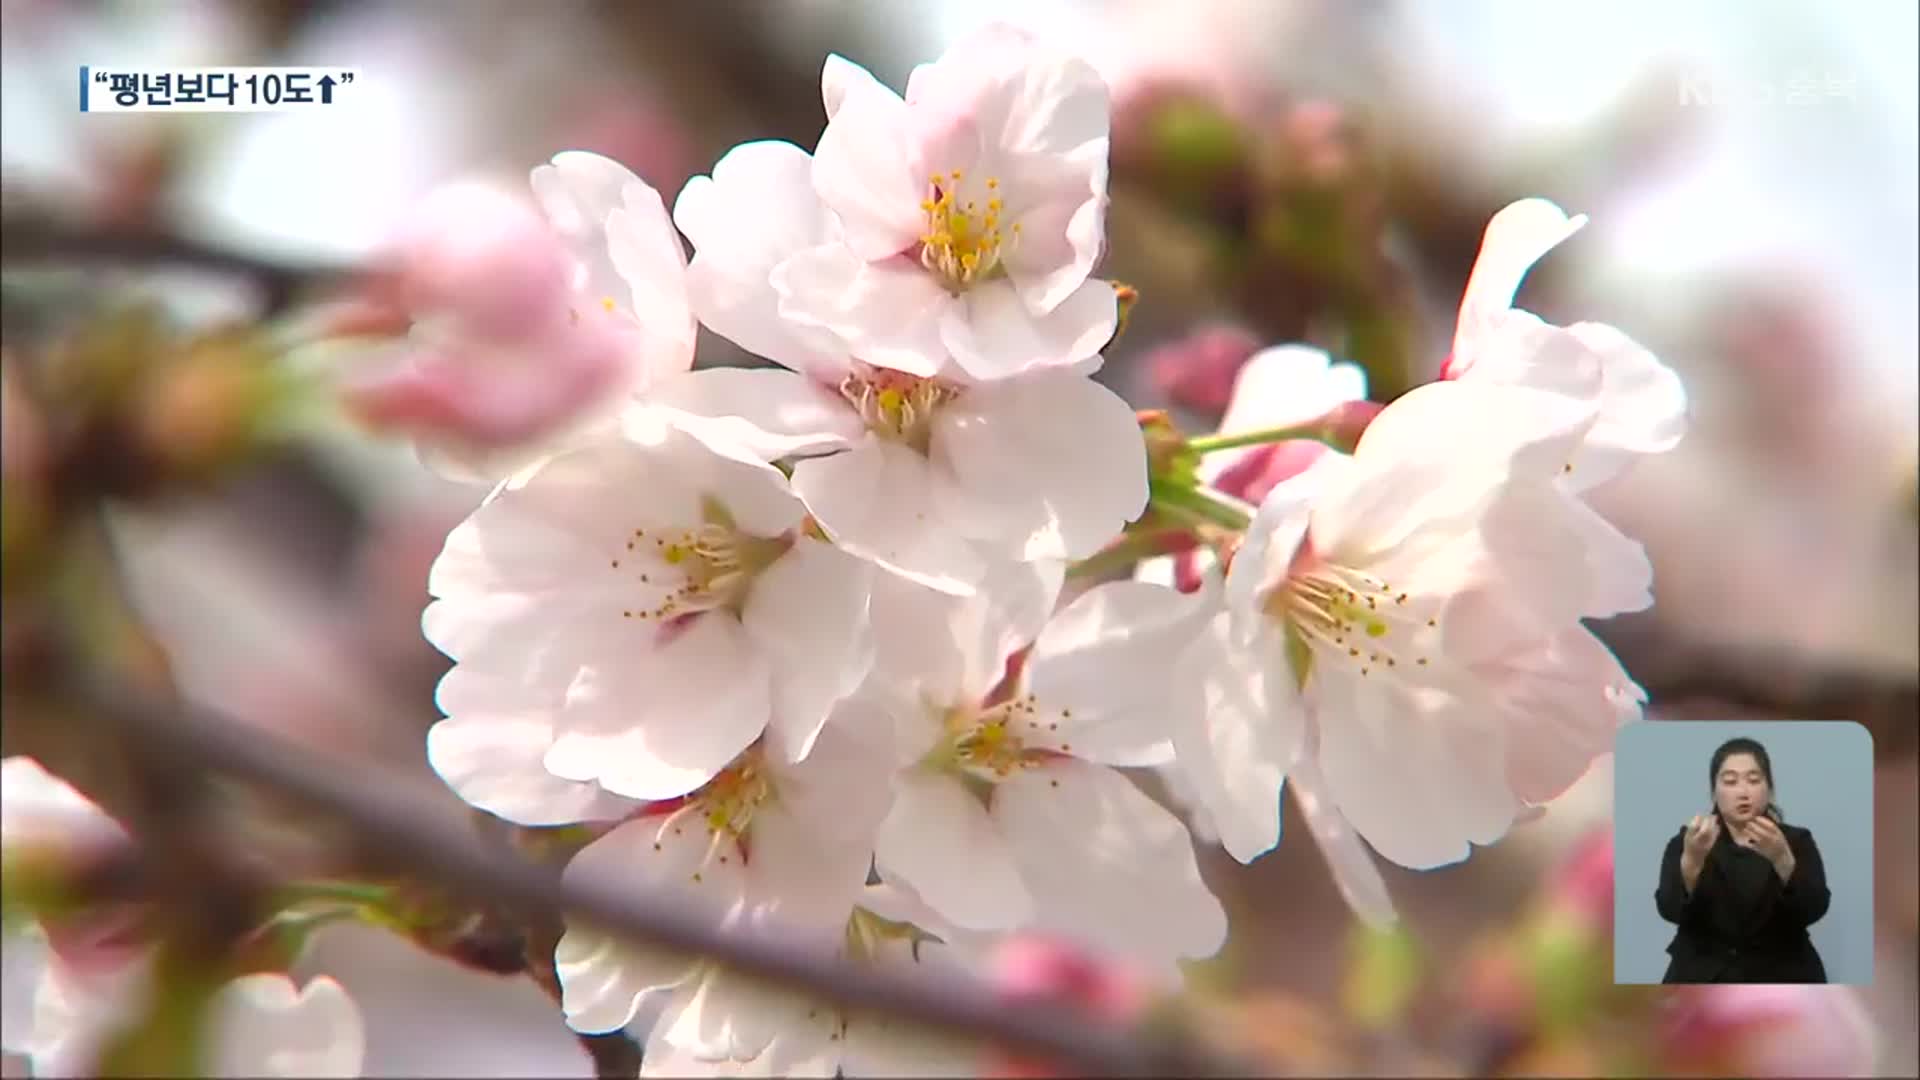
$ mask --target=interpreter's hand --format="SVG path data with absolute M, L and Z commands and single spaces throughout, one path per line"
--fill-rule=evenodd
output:
M 1748 826 L 1748 833 L 1752 848 L 1772 862 L 1778 864 L 1791 855 L 1791 851 L 1783 831 L 1774 821 L 1767 817 L 1761 816 L 1754 819 Z
M 1719 835 L 1720 825 L 1718 816 L 1711 814 L 1693 816 L 1686 829 L 1684 843 L 1684 855 L 1697 865 L 1703 862 Z

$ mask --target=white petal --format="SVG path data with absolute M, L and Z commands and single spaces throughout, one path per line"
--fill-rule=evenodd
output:
M 946 705 L 976 702 L 1002 679 L 1009 656 L 1032 642 L 1052 612 L 1064 580 L 1064 564 L 1056 561 L 1026 562 L 995 560 L 986 562 L 976 591 L 965 598 L 939 592 L 894 576 L 881 576 L 874 581 L 872 612 L 876 643 L 875 678 L 907 690 L 909 699 Z
M 884 874 L 904 880 L 936 911 L 965 929 L 1002 930 L 1023 926 L 1033 915 L 1032 903 L 1008 842 L 993 817 L 956 779 L 912 769 L 895 778 L 895 801 L 881 828 L 875 854 Z
M 1185 825 L 1113 769 L 1062 758 L 1043 767 L 1023 770 L 995 787 L 992 816 L 1005 835 L 1033 897 L 1038 925 L 1106 950 L 1158 965 L 1175 959 L 1212 955 L 1226 939 L 1224 910 L 1201 879 Z
M 1001 221 L 1019 233 L 1011 249 L 1003 254 L 1005 270 L 1028 311 L 1037 316 L 1053 312 L 1077 290 L 1092 283 L 1087 278 L 1104 249 L 1107 170 L 1105 139 L 1089 146 L 1086 154 L 1074 159 L 1026 155 L 999 168 L 1006 175 L 1000 189 L 1007 193 Z
M 1586 215 L 1570 217 L 1551 201 L 1531 197 L 1511 204 L 1494 215 L 1486 228 L 1480 250 L 1461 303 L 1453 348 L 1456 358 L 1471 354 L 1477 338 L 1499 314 L 1511 308 L 1521 282 L 1536 261 L 1587 224 Z
M 446 784 L 470 804 L 518 824 L 539 826 L 618 818 L 635 807 L 632 802 L 601 791 L 594 785 L 561 779 L 546 770 L 543 759 L 553 740 L 553 718 L 563 699 L 544 700 L 507 678 L 457 665 L 442 681 L 438 700 L 450 717 L 433 725 L 428 731 L 427 751 L 430 764 Z
M 930 273 L 908 258 L 895 258 L 877 262 L 865 261 L 844 244 L 832 243 L 800 252 L 779 264 L 771 274 L 781 317 L 801 325 L 824 329 L 845 340 L 850 351 L 861 359 L 915 375 L 932 376 L 940 372 L 945 351 L 940 327 L 956 302 Z
M 1644 610 L 1652 605 L 1652 567 L 1644 546 L 1621 531 L 1584 501 L 1575 499 L 1566 509 L 1571 523 L 1580 535 L 1590 587 L 1588 596 L 1581 606 L 1581 615 L 1590 618 L 1606 618 L 1617 614 Z
M 9 849 L 30 846 L 55 846 L 64 849 L 98 843 L 116 843 L 126 838 L 125 830 L 119 823 L 70 784 L 47 771 L 36 759 L 16 754 L 0 761 L 0 844 Z
M 868 613 L 872 566 L 825 543 L 803 537 L 754 582 L 740 621 L 769 664 L 772 681 L 771 740 L 788 761 L 806 757 L 834 705 L 852 693 L 864 680 L 874 661 Z
M 1639 719 L 1644 693 L 1630 678 L 1606 646 L 1583 627 L 1562 634 L 1485 671 L 1486 677 L 1498 680 L 1500 700 L 1509 719 L 1507 778 L 1517 796 L 1530 803 L 1543 803 L 1558 796 L 1588 771 L 1594 760 L 1611 750 L 1620 725 Z
M 954 44 L 938 61 L 915 68 L 909 83 L 907 99 L 915 105 L 960 110 L 975 114 L 983 138 L 1005 152 L 1065 155 L 1086 149 L 1088 144 L 1108 137 L 1110 104 L 1106 85 L 1092 65 L 1069 53 L 1051 47 L 1027 32 L 1004 22 L 988 23 Z
M 648 447 L 611 435 L 521 473 L 453 531 L 429 575 L 429 593 L 443 598 L 464 592 L 548 593 L 583 589 L 601 592 L 605 585 L 583 573 L 590 568 L 608 568 L 608 562 L 624 555 L 634 527 L 686 526 L 700 522 L 702 485 L 687 482 L 690 476 L 702 474 L 710 455 L 689 439 L 678 444 Z
M 780 935 L 810 929 L 840 934 L 866 886 L 881 823 L 892 804 L 893 753 L 884 728 L 856 710 L 842 710 L 821 734 L 812 754 L 797 765 L 775 767 L 775 797 L 753 817 L 749 837 L 749 882 L 756 918 Z
M 1186 692 L 1175 697 L 1170 722 L 1177 763 L 1191 783 L 1193 792 L 1208 812 L 1226 850 L 1241 862 L 1252 862 L 1280 841 L 1280 786 L 1302 740 L 1306 719 L 1290 672 L 1283 668 L 1274 678 L 1259 668 L 1261 659 L 1285 661 L 1266 650 L 1251 654 L 1232 638 L 1230 618 L 1219 615 L 1181 658 L 1176 685 Z
M 616 827 L 578 852 L 565 869 L 566 878 L 593 881 L 602 889 L 621 888 L 680 904 L 685 912 L 717 928 L 737 916 L 746 873 L 737 859 L 722 863 L 710 856 L 710 836 L 705 822 L 685 814 L 635 820 Z M 658 949 L 626 944 L 585 925 L 569 926 L 555 950 L 555 964 L 562 990 L 562 1008 L 568 1025 L 587 1034 L 619 1030 L 634 1018 L 645 995 L 680 985 L 693 975 L 701 961 Z
M 1351 909 L 1369 926 L 1384 929 L 1397 922 L 1397 914 L 1374 855 L 1326 795 L 1326 783 L 1312 754 L 1299 755 L 1288 770 L 1288 786 L 1329 866 L 1334 882 Z
M 1689 422 L 1687 394 L 1679 376 L 1645 348 L 1611 325 L 1580 322 L 1566 328 L 1599 357 L 1602 375 L 1600 414 L 1575 460 L 1567 481 L 1585 490 L 1613 476 L 1637 455 L 1665 452 L 1675 446 L 1684 435 Z
M 1312 515 L 1332 491 L 1337 493 L 1352 469 L 1352 460 L 1332 451 L 1321 456 L 1305 470 L 1276 485 L 1262 501 L 1246 531 L 1226 576 L 1225 599 L 1238 619 L 1264 621 L 1262 607 L 1266 593 L 1284 581 L 1312 522 Z
M 1046 371 L 975 387 L 940 411 L 935 420 L 930 457 L 952 477 L 953 519 L 988 547 L 1014 559 L 1082 558 L 1100 549 L 1144 511 L 1148 495 L 1145 450 L 1134 413 L 1122 398 L 1089 378 L 1060 371 Z
M 698 439 L 715 452 L 730 456 L 743 452 L 761 462 L 846 448 L 864 432 L 858 415 L 845 400 L 802 374 L 774 369 L 726 368 L 699 369 L 661 383 L 648 398 L 648 407 L 666 417 L 667 422 Z
M 628 291 L 608 252 L 607 222 L 612 213 L 623 205 L 629 186 L 644 183 L 624 166 L 602 155 L 581 151 L 565 151 L 531 171 L 530 181 L 533 194 L 555 230 L 568 240 L 579 262 L 573 285 L 575 291 L 596 301 Z
M 1356 451 L 1351 471 L 1339 491 L 1316 506 L 1310 534 L 1316 550 L 1349 565 L 1366 565 L 1411 539 L 1472 521 L 1511 478 L 1545 478 L 1560 475 L 1596 416 L 1593 402 L 1510 386 L 1441 382 L 1424 385 L 1394 401 L 1370 423 Z
M 1253 355 L 1237 373 L 1229 406 L 1218 428 L 1223 435 L 1302 424 L 1321 416 L 1342 403 L 1366 398 L 1364 370 L 1352 364 L 1333 364 L 1325 352 L 1305 345 L 1285 345 L 1265 349 Z M 1223 460 L 1222 455 L 1210 455 L 1208 460 Z
M 645 997 L 681 985 L 693 972 L 686 959 L 666 951 L 628 945 L 585 927 L 573 927 L 564 933 L 555 951 L 556 969 L 563 993 L 562 1008 L 566 1024 L 580 1032 L 594 1034 L 618 1031 L 637 1014 Z
M 634 799 L 659 800 L 686 794 L 708 781 L 761 734 L 770 717 L 770 677 L 767 665 L 732 615 L 715 611 L 697 617 L 664 646 L 648 649 L 637 635 L 630 648 L 584 667 L 568 694 L 553 743 L 544 760 L 549 770 L 570 780 L 596 780 L 608 791 Z
M 924 198 L 928 180 L 918 159 L 917 141 L 904 101 L 876 81 L 847 80 L 839 85 L 843 91 L 838 107 L 819 140 L 814 157 L 813 182 L 820 199 L 839 216 L 848 246 L 863 260 L 882 259 L 905 250 L 916 240 L 925 219 L 918 202 Z
M 715 164 L 711 177 L 694 177 L 683 189 L 674 206 L 674 222 L 694 244 L 695 255 L 688 271 L 688 295 L 696 315 L 708 328 L 747 350 L 793 369 L 820 375 L 844 367 L 845 344 L 832 334 L 784 320 L 778 312 L 779 297 L 770 280 L 773 269 L 793 254 L 837 240 L 837 227 L 812 190 L 810 156 L 794 144 L 776 141 L 757 141 L 734 147 Z
M 644 344 L 641 362 L 650 380 L 690 369 L 693 362 L 697 327 L 688 297 L 686 253 L 659 193 L 637 177 L 622 187 L 620 206 L 612 210 L 606 220 L 610 260 L 629 286 L 633 314 Z
M 871 94 L 877 92 L 892 93 L 884 85 L 879 83 L 867 69 L 837 54 L 829 54 L 822 67 L 822 100 L 828 120 L 832 120 L 849 93 Z
M 37 1030 L 37 998 L 41 982 L 50 976 L 51 947 L 37 925 L 18 928 L 9 927 L 0 946 L 0 1013 L 0 1049 L 8 1053 L 24 1053 L 43 1038 Z
M 802 461 L 793 466 L 792 485 L 823 529 L 839 547 L 919 583 L 946 592 L 967 594 L 985 571 L 981 559 L 943 516 L 934 496 L 934 484 L 926 458 L 904 445 L 871 439 L 846 452 Z
M 807 999 L 727 970 L 709 966 L 692 986 L 681 990 L 655 1025 L 664 1044 L 701 1057 L 751 1062 L 766 1052 L 778 1034 L 801 1023 Z
M 360 1075 L 365 1046 L 364 1024 L 358 1008 L 338 983 L 325 976 L 315 977 L 298 990 L 284 974 L 254 974 L 235 979 L 222 988 L 210 1003 L 209 1021 L 213 1034 L 208 1049 L 210 1074 L 217 1077 L 354 1077 Z
M 1170 711 L 1178 658 L 1218 608 L 1218 598 L 1211 590 L 1189 596 L 1166 588 L 1134 582 L 1114 582 L 1093 587 L 1052 619 L 1038 638 L 1027 661 L 1028 687 L 1043 711 L 1058 724 L 1041 743 L 1059 747 L 1084 760 L 1119 766 L 1161 765 L 1172 757 Z
M 1490 844 L 1505 834 L 1519 806 L 1506 782 L 1504 746 L 1491 701 L 1410 686 L 1395 680 L 1359 677 L 1353 670 L 1320 664 L 1313 682 L 1320 725 L 1319 759 L 1329 797 L 1364 839 L 1389 860 L 1414 869 L 1427 869 L 1466 859 L 1472 844 Z
M 1006 378 L 1035 368 L 1076 362 L 1102 351 L 1117 327 L 1118 305 L 1111 284 L 1098 278 L 1084 281 L 1047 314 L 1035 316 L 1009 281 L 997 279 L 971 289 L 939 317 L 940 341 L 967 374 L 980 381 Z

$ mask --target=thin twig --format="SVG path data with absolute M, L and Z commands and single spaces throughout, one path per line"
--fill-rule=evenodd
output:
M 170 267 L 206 271 L 249 282 L 261 290 L 268 313 L 284 309 L 302 292 L 344 280 L 351 271 L 339 266 L 286 263 L 208 245 L 164 230 L 121 227 L 105 228 L 81 226 L 40 218 L 10 217 L 0 222 L 0 259 L 10 266 L 18 264 L 113 264 Z
M 441 801 L 422 787 L 323 765 L 284 739 L 201 709 L 176 708 L 115 686 L 87 682 L 75 688 L 81 702 L 115 725 L 145 753 L 169 756 L 256 782 L 330 813 L 426 878 L 541 918 L 563 914 L 632 941 L 710 959 L 728 968 L 857 1010 L 873 1012 L 1061 1061 L 1085 1075 L 1143 1076 L 1272 1074 L 1272 1067 L 1225 1059 L 1177 1035 L 1146 1036 L 1063 1006 L 1005 1003 L 983 986 L 848 965 L 837 958 L 792 944 L 719 932 L 693 913 L 603 880 L 565 880 L 448 819 Z

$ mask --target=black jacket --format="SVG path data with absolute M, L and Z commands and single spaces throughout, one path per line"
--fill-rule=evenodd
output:
M 1784 824 L 1780 827 L 1796 860 L 1791 879 L 1783 883 L 1764 856 L 1734 842 L 1725 825 L 1705 861 L 1694 892 L 1688 896 L 1680 868 L 1685 828 L 1667 844 L 1655 897 L 1659 914 L 1679 927 L 1667 950 L 1671 958 L 1663 983 L 1826 983 L 1826 970 L 1806 930 L 1828 910 L 1830 896 L 1819 851 L 1809 830 Z

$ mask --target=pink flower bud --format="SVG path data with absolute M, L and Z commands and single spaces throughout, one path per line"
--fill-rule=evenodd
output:
M 1330 449 L 1326 444 L 1313 440 L 1289 440 L 1254 447 L 1242 452 L 1211 484 L 1219 490 L 1247 502 L 1257 505 L 1281 482 L 1304 471 Z
M 627 336 L 612 317 L 584 317 L 577 323 L 565 322 L 545 335 L 510 346 L 527 356 L 497 357 L 498 347 L 481 340 L 461 339 L 422 347 L 402 366 L 345 387 L 342 395 L 349 409 L 367 424 L 380 429 L 404 431 L 419 438 L 477 449 L 500 449 L 530 443 L 554 432 L 615 392 L 627 376 Z
M 476 334 L 502 340 L 523 339 L 544 332 L 566 315 L 572 257 L 566 246 L 535 207 L 488 185 L 463 181 L 437 189 L 422 202 L 417 214 L 395 239 L 394 264 L 399 301 L 418 318 L 439 314 L 451 316 Z
M 1009 939 L 999 947 L 993 958 L 992 983 L 1000 995 L 1013 1002 L 1050 1002 L 1075 1006 L 1117 1023 L 1133 1022 L 1143 1015 L 1152 999 L 1146 980 L 1125 968 L 1103 960 L 1074 945 L 1041 936 L 1025 935 Z M 986 1074 L 1009 1078 L 1053 1077 L 1065 1074 L 1044 1063 L 1011 1054 L 1001 1054 Z
M 1230 326 L 1215 326 L 1201 329 L 1181 340 L 1159 347 L 1148 354 L 1145 365 L 1158 393 L 1182 407 L 1217 416 L 1224 413 L 1232 399 L 1236 377 L 1243 366 L 1261 347 L 1261 341 L 1246 329 Z
M 1661 1034 L 1664 1063 L 1671 1070 L 1708 1075 L 1739 1075 L 1759 1077 L 1867 1076 L 1874 1074 L 1878 1039 L 1871 1018 L 1860 998 L 1851 987 L 1824 985 L 1751 985 L 1729 984 L 1678 988 L 1673 992 Z

